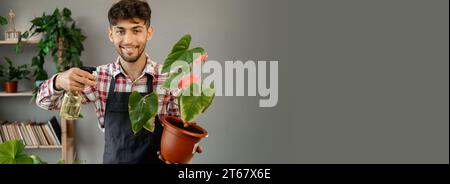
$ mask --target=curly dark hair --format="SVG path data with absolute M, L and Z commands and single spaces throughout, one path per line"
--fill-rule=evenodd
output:
M 110 9 L 108 13 L 108 18 L 110 25 L 111 26 L 112 26 L 116 25 L 119 20 L 123 20 L 137 18 L 144 20 L 147 26 L 151 25 L 150 24 L 151 14 L 151 9 L 148 3 L 144 0 L 120 0 L 120 1 L 114 4 Z

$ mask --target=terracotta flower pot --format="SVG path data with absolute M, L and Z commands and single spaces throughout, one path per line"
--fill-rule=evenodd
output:
M 8 93 L 17 93 L 17 83 L 18 83 L 17 81 L 15 82 L 8 81 L 4 83 L 5 92 Z
M 182 120 L 179 118 L 171 116 L 166 116 L 161 118 L 161 121 L 164 125 L 163 131 L 161 139 L 161 154 L 164 159 L 169 161 L 173 163 L 188 163 L 192 158 L 201 139 L 208 136 L 208 132 L 201 127 L 195 124 L 185 128 L 183 126 Z

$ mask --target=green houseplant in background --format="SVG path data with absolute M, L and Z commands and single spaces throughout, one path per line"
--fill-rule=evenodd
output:
M 42 81 L 48 79 L 48 73 L 44 70 L 45 56 L 50 53 L 56 66 L 57 72 L 61 72 L 74 67 L 81 67 L 82 63 L 80 56 L 84 50 L 83 41 L 87 38 L 82 33 L 80 28 L 77 27 L 75 22 L 71 16 L 72 14 L 70 10 L 65 8 L 61 11 L 57 9 L 50 15 L 46 15 L 45 13 L 40 17 L 35 18 L 31 20 L 32 26 L 22 34 L 16 46 L 16 52 L 21 52 L 23 46 L 22 39 L 27 39 L 37 34 L 42 34 L 42 37 L 37 45 L 39 52 L 32 59 L 32 66 L 35 69 L 33 75 L 37 84 L 33 88 L 34 97 L 36 97 L 38 86 Z
M 42 160 L 41 158 L 35 155 L 30 155 L 24 152 L 25 145 L 24 144 L 22 140 L 11 140 L 0 144 L 0 164 L 47 164 L 47 162 Z M 75 160 L 71 163 L 74 164 L 81 164 L 85 162 L 79 160 Z M 64 160 L 60 160 L 56 163 L 59 164 L 65 164 Z
M 14 67 L 10 58 L 6 57 L 5 58 L 6 63 L 7 61 L 8 67 L 4 68 L 3 71 L 4 78 L 5 82 L 4 84 L 5 88 L 5 92 L 10 93 L 16 93 L 17 91 L 17 85 L 19 80 L 25 79 L 29 79 L 28 76 L 30 72 L 27 68 L 26 64 L 15 67 Z
M 0 26 L 5 25 L 8 23 L 7 19 L 5 17 L 1 16 L 0 17 Z
M 17 140 L 18 141 L 7 141 L 1 144 L 0 145 L 0 164 L 33 164 L 33 159 L 30 155 L 23 153 L 23 151 L 25 147 L 23 143 L 21 141 Z
M 43 164 L 47 162 L 42 161 L 38 156 L 25 154 L 24 151 L 25 146 L 21 140 L 10 140 L 0 144 L 0 164 Z
M 191 160 L 200 140 L 208 135 L 207 131 L 198 125 L 194 121 L 198 115 L 205 112 L 212 102 L 214 98 L 215 90 L 210 85 L 202 90 L 199 85 L 198 76 L 191 73 L 193 65 L 200 65 L 207 59 L 207 54 L 204 49 L 199 47 L 190 49 L 191 35 L 185 35 L 173 46 L 172 50 L 165 60 L 162 70 L 163 73 L 169 73 L 169 77 L 165 82 L 163 88 L 173 91 L 182 91 L 177 95 L 178 107 L 181 114 L 181 118 L 172 116 L 160 117 L 164 127 L 161 139 L 161 154 L 165 160 L 175 163 L 186 163 Z M 129 112 L 132 129 L 135 133 L 139 132 L 143 127 L 153 133 L 155 127 L 154 120 L 156 118 L 158 106 L 158 97 L 156 93 L 151 93 L 143 97 L 138 92 L 133 91 L 129 98 Z
M 3 74 L 2 70 L 3 72 L 3 67 L 0 63 L 0 92 L 4 90 L 4 85 Z M 2 16 L 0 16 L 0 26 L 6 25 L 8 22 L 6 18 Z
M 4 66 L 0 64 L 0 92 L 4 90 L 4 76 L 5 78 L 4 70 Z

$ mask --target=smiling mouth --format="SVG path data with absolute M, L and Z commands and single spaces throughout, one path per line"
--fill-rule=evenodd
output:
M 122 51 L 123 50 L 126 54 L 130 55 L 136 52 L 138 48 L 137 46 L 130 46 L 122 47 L 122 46 L 120 47 Z

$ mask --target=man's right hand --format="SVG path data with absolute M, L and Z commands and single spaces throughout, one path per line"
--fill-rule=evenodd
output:
M 56 90 L 75 91 L 83 91 L 86 86 L 86 85 L 91 86 L 92 86 L 96 85 L 95 78 L 93 75 L 88 72 L 85 71 L 78 68 L 72 68 L 64 72 L 58 74 L 55 81 L 55 86 Z

